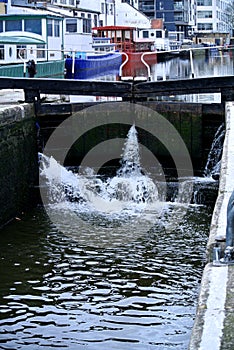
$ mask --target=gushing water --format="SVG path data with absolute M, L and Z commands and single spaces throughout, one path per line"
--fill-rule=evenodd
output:
M 115 176 L 106 180 L 103 180 L 95 174 L 93 170 L 89 168 L 84 175 L 76 174 L 69 170 L 58 164 L 54 158 L 50 158 L 41 154 L 41 173 L 46 179 L 49 190 L 50 202 L 57 203 L 66 201 L 70 203 L 76 203 L 79 210 L 83 210 L 91 212 L 120 212 L 128 210 L 140 210 L 148 204 L 158 202 L 158 190 L 156 185 L 149 176 L 146 175 L 141 167 L 140 160 L 140 155 L 136 129 L 133 124 L 128 133 L 121 159 L 121 165 Z
M 209 153 L 208 156 L 207 163 L 205 167 L 204 174 L 207 177 L 211 177 L 213 174 L 213 176 L 217 174 L 218 175 L 220 171 L 221 160 L 223 145 L 224 140 L 225 132 L 224 124 L 221 124 L 216 133 Z

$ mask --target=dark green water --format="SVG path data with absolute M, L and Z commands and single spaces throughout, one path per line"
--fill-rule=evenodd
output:
M 210 211 L 205 206 L 191 206 L 187 212 L 179 229 L 166 234 L 157 227 L 142 237 L 137 236 L 136 240 L 114 248 L 96 248 L 92 246 L 82 246 L 70 237 L 58 232 L 40 207 L 1 230 L 0 241 L 0 279 L 0 349 L 67 349 L 71 350 L 84 349 L 100 350 L 107 349 L 148 349 L 165 350 L 174 349 L 183 350 L 187 349 L 195 315 L 200 282 L 204 264 L 205 250 L 211 217 Z

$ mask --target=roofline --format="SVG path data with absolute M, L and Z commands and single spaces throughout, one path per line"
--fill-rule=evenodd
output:
M 31 17 L 38 18 L 52 18 L 56 17 L 56 19 L 58 19 L 63 20 L 63 16 L 59 15 L 47 14 L 31 14 L 27 13 L 25 14 L 0 14 L 0 20 L 9 20 L 19 18 L 26 18 L 28 17 L 33 18 Z

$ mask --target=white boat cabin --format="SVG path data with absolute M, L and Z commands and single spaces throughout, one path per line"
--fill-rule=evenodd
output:
M 92 46 L 95 52 L 95 53 L 99 53 L 112 52 L 116 50 L 116 44 L 111 42 L 111 38 L 101 37 L 93 37 L 93 41 Z
M 169 50 L 169 42 L 168 33 L 166 30 L 162 29 L 149 28 L 147 29 L 139 29 L 137 33 L 137 36 L 135 40 L 137 42 L 143 41 L 142 42 L 149 40 L 148 41 L 153 43 L 151 49 L 151 51 L 158 50 L 158 51 L 165 50 Z
M 23 14 L 19 14 L 15 15 L 0 15 L 0 64 L 4 64 L 21 63 L 28 60 L 33 59 L 37 62 L 42 61 L 60 60 L 63 59 L 63 18 L 59 16 L 34 14 L 35 15 Z

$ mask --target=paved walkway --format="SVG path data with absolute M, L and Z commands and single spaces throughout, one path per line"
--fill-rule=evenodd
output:
M 198 305 L 197 313 L 190 342 L 189 350 L 234 350 L 234 265 L 225 265 L 217 266 L 213 262 L 209 262 L 204 269 Z M 207 254 L 209 261 L 212 261 L 212 251 L 217 239 L 225 239 L 227 212 L 227 204 L 230 196 L 234 188 L 234 102 L 228 102 L 226 105 L 226 132 L 222 158 L 219 191 L 211 222 L 210 234 L 207 247 Z M 223 244 L 225 248 L 225 242 Z

